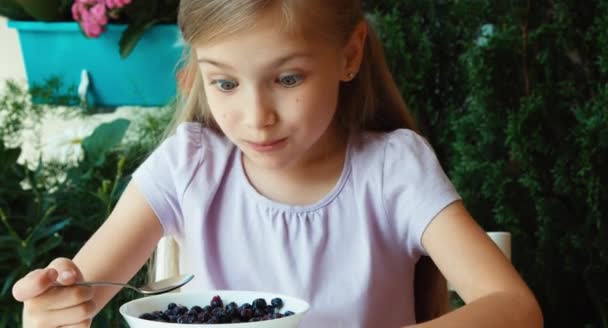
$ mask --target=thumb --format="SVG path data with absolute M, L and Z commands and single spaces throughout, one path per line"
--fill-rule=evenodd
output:
M 56 280 L 58 276 L 58 272 L 54 269 L 48 268 L 43 269 L 39 269 L 32 271 L 18 281 L 13 285 L 12 292 L 14 298 L 19 302 L 23 302 L 44 293 Z
M 83 280 L 81 272 L 74 262 L 72 260 L 65 258 L 57 258 L 50 263 L 47 268 L 54 269 L 58 274 L 56 278 L 57 282 L 63 285 L 71 285 L 75 283 Z

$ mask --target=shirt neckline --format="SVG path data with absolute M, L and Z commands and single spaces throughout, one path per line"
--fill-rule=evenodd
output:
M 351 138 L 348 139 L 345 158 L 341 174 L 337 182 L 330 192 L 325 195 L 322 199 L 314 203 L 305 205 L 292 205 L 273 200 L 259 193 L 251 183 L 245 172 L 242 159 L 243 155 L 242 151 L 237 146 L 236 161 L 237 169 L 239 177 L 245 186 L 246 192 L 248 194 L 260 204 L 262 204 L 270 208 L 290 212 L 309 212 L 317 210 L 326 206 L 334 200 L 343 188 L 350 175 L 351 169 Z

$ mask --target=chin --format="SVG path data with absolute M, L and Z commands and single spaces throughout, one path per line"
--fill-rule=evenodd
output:
M 246 154 L 249 161 L 256 166 L 267 169 L 280 170 L 288 168 L 295 162 L 293 157 L 286 156 L 283 154 Z
M 293 161 L 287 161 L 283 159 L 274 158 L 270 158 L 258 157 L 257 158 L 249 159 L 257 166 L 262 167 L 266 169 L 279 170 L 285 169 L 289 167 L 292 162 Z

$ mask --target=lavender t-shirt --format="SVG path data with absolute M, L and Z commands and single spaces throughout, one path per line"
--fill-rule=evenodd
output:
M 398 327 L 415 322 L 413 291 L 414 266 L 419 257 L 427 254 L 421 244 L 421 237 L 429 222 L 446 206 L 460 198 L 440 166 L 433 151 L 424 139 L 410 130 L 399 130 L 389 133 L 367 133 L 350 137 L 343 173 L 332 191 L 317 203 L 305 206 L 292 206 L 271 200 L 258 193 L 249 182 L 243 169 L 240 150 L 224 137 L 196 123 L 185 123 L 180 125 L 175 134 L 162 143 L 134 173 L 134 179 L 158 217 L 166 235 L 174 236 L 180 247 L 180 271 L 195 274 L 195 279 L 183 289 L 223 289 L 254 290 L 292 295 L 307 300 L 312 306 L 300 327 Z

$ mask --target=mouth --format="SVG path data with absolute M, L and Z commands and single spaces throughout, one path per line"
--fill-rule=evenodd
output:
M 268 152 L 272 151 L 277 150 L 283 146 L 284 146 L 287 140 L 287 138 L 283 138 L 281 139 L 277 139 L 258 142 L 248 141 L 245 143 L 255 150 L 261 152 Z

